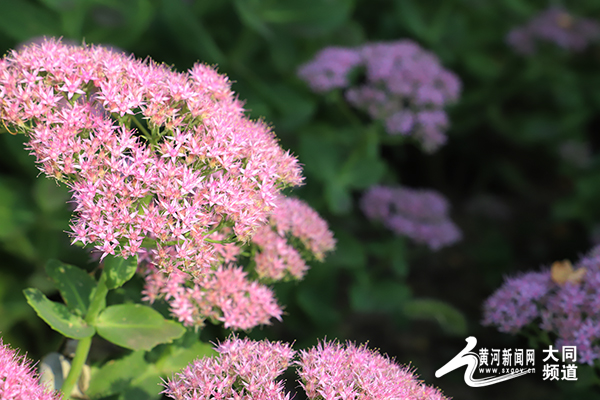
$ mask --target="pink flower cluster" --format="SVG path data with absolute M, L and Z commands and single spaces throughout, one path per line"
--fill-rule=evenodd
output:
M 301 384 L 309 399 L 335 400 L 340 399 L 373 400 L 395 399 L 418 400 L 438 400 L 447 399 L 438 389 L 425 385 L 417 380 L 413 373 L 406 367 L 397 365 L 388 358 L 375 351 L 369 350 L 365 345 L 357 346 L 349 342 L 345 347 L 337 342 L 323 342 L 307 351 L 300 351 L 300 357 L 298 374 L 301 378 Z
M 165 298 L 169 303 L 173 314 L 186 325 L 202 325 L 207 318 L 215 322 L 222 322 L 226 328 L 241 329 L 249 329 L 259 324 L 268 324 L 271 318 L 281 319 L 282 311 L 277 304 L 272 291 L 264 285 L 248 280 L 247 275 L 240 267 L 234 266 L 243 249 L 254 255 L 254 267 L 258 277 L 270 281 L 288 278 L 301 279 L 308 268 L 300 252 L 288 242 L 297 240 L 304 249 L 303 254 L 322 260 L 326 252 L 334 249 L 335 241 L 325 221 L 311 208 L 300 200 L 279 195 L 275 200 L 275 209 L 269 219 L 270 223 L 259 228 L 247 245 L 241 248 L 235 243 L 213 243 L 216 257 L 221 265 L 211 275 L 196 275 L 192 279 L 184 272 L 177 270 L 168 273 L 151 262 L 146 265 L 146 285 L 144 291 L 145 299 L 152 302 L 159 298 Z M 217 241 L 225 237 L 225 233 L 218 232 L 211 235 L 211 239 Z
M 447 201 L 438 193 L 432 190 L 414 189 L 402 187 L 373 186 L 363 196 L 361 200 L 361 207 L 364 213 L 369 219 L 383 222 L 385 226 L 399 235 L 407 236 L 416 242 L 427 244 L 433 251 L 445 246 L 450 245 L 460 240 L 462 235 L 459 229 L 448 217 L 449 206 Z
M 271 318 L 281 319 L 282 311 L 275 298 L 271 289 L 254 281 L 248 280 L 246 272 L 240 267 L 231 265 L 227 266 L 220 266 L 210 274 L 206 274 L 192 279 L 185 273 L 179 270 L 175 270 L 169 274 L 149 263 L 147 267 L 144 300 L 153 302 L 158 298 L 163 298 L 169 302 L 172 314 L 186 326 L 201 326 L 207 318 L 215 322 L 223 322 L 225 328 L 242 329 L 247 330 L 257 325 L 270 323 Z
M 166 383 L 164 393 L 175 400 L 243 399 L 255 400 L 290 399 L 292 394 L 285 393 L 282 381 L 276 380 L 291 364 L 297 365 L 300 382 L 309 399 L 338 400 L 387 400 L 392 399 L 417 400 L 438 400 L 447 399 L 438 389 L 427 386 L 417 380 L 413 373 L 407 368 L 396 364 L 386 357 L 363 346 L 358 347 L 350 343 L 345 346 L 332 342 L 323 342 L 311 349 L 300 352 L 298 361 L 292 362 L 295 354 L 290 345 L 278 342 L 254 341 L 232 337 L 216 347 L 219 357 L 200 359 L 191 364 Z
M 20 356 L 6 345 L 4 345 L 0 337 L 0 399 L 5 400 L 58 400 L 62 398 L 59 392 L 53 392 L 42 387 L 39 382 L 37 375 L 33 369 L 30 362 L 27 358 Z
M 507 41 L 513 48 L 516 52 L 527 55 L 532 54 L 536 51 L 536 41 L 541 41 L 553 43 L 566 50 L 578 52 L 583 50 L 593 41 L 600 39 L 600 24 L 595 20 L 584 18 L 579 18 L 572 15 L 564 9 L 560 7 L 553 6 L 540 13 L 523 26 L 517 27 L 511 30 L 507 37 Z
M 256 265 L 255 267 L 259 277 L 280 280 L 289 277 L 296 279 L 301 279 L 308 268 L 298 250 L 289 244 L 287 238 L 297 241 L 305 251 L 318 260 L 323 261 L 326 252 L 331 251 L 335 246 L 335 241 L 332 234 L 329 230 L 326 222 L 311 208 L 300 199 L 280 197 L 275 210 L 270 218 L 271 226 L 262 226 L 253 237 L 251 242 L 258 246 L 259 250 L 255 258 Z
M 296 159 L 280 148 L 274 135 L 264 122 L 248 120 L 226 77 L 205 65 L 197 64 L 187 73 L 178 73 L 163 65 L 137 59 L 99 47 L 76 47 L 52 40 L 11 52 L 0 61 L 0 115 L 12 128 L 27 134 L 30 147 L 45 174 L 66 183 L 73 191 L 77 217 L 72 226 L 74 241 L 93 244 L 104 254 L 136 255 L 146 237 L 157 242 L 156 261 L 165 269 L 183 268 L 202 271 L 214 261 L 213 250 L 206 237 L 217 227 L 231 226 L 236 239 L 247 240 L 266 221 L 281 187 L 302 183 L 301 172 Z
M 295 353 L 289 344 L 277 342 L 273 343 L 266 341 L 257 342 L 246 339 L 239 339 L 234 336 L 215 347 L 220 357 L 203 358 L 196 360 L 185 368 L 165 384 L 166 389 L 164 392 L 167 396 L 177 400 L 241 399 L 264 400 L 288 400 L 292 397 L 285 393 L 282 382 L 275 379 L 288 368 Z
M 484 303 L 484 315 L 483 324 L 496 326 L 500 331 L 514 333 L 518 332 L 528 325 L 533 323 L 556 337 L 556 344 L 559 349 L 564 345 L 577 345 L 578 362 L 592 365 L 596 359 L 600 358 L 600 247 L 595 247 L 589 254 L 581 258 L 575 265 L 569 276 L 577 278 L 557 282 L 548 268 L 539 272 L 531 272 L 506 279 L 504 284 Z
M 458 100 L 462 85 L 456 75 L 442 67 L 435 55 L 422 49 L 414 42 L 407 40 L 388 43 L 372 43 L 356 48 L 326 48 L 320 51 L 312 61 L 300 67 L 298 74 L 316 92 L 325 92 L 336 88 L 347 89 L 345 93 L 347 101 L 357 108 L 367 111 L 373 119 L 384 121 L 387 132 L 393 135 L 399 134 L 412 136 L 420 142 L 426 151 L 434 151 L 447 141 L 444 133 L 448 126 L 448 119 L 443 106 Z M 362 67 L 365 71 L 365 83 L 358 85 L 353 85 L 349 78 L 350 72 Z
M 274 134 L 265 123 L 248 119 L 227 78 L 206 65 L 198 64 L 187 72 L 179 73 L 149 60 L 144 61 L 98 46 L 71 46 L 52 39 L 11 52 L 0 60 L 0 117 L 9 128 L 27 134 L 29 146 L 43 172 L 64 183 L 72 190 L 76 216 L 72 224 L 73 241 L 93 245 L 103 255 L 112 254 L 126 258 L 140 254 L 145 261 L 147 278 L 146 298 L 151 301 L 163 296 L 170 301 L 174 314 L 187 325 L 200 324 L 207 318 L 225 322 L 226 327 L 246 329 L 282 315 L 271 290 L 247 279 L 246 273 L 233 263 L 255 233 L 265 233 L 278 202 L 292 209 L 293 221 L 277 217 L 278 234 L 288 233 L 295 236 L 320 259 L 334 244 L 325 223 L 308 206 L 280 197 L 280 189 L 302 183 L 301 170 L 296 158 L 281 148 Z M 263 244 L 262 272 L 277 269 L 275 262 L 283 262 L 295 277 L 301 277 L 306 267 L 279 239 L 274 257 L 268 250 L 271 243 Z

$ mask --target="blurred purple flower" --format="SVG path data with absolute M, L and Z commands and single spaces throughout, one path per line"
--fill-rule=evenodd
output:
M 484 316 L 483 325 L 496 325 L 500 331 L 505 332 L 516 333 L 522 328 L 535 320 L 540 314 L 534 302 L 546 295 L 552 285 L 549 271 L 543 272 L 531 272 L 515 277 L 507 277 L 502 287 L 495 292 L 492 296 L 485 301 L 484 306 Z
M 517 333 L 528 324 L 537 323 L 541 329 L 556 335 L 556 345 L 560 348 L 564 345 L 577 345 L 578 362 L 592 365 L 596 359 L 600 358 L 600 247 L 596 247 L 578 261 L 572 270 L 569 262 L 561 264 L 568 265 L 570 277 L 578 275 L 579 279 L 557 280 L 549 269 L 538 272 L 531 272 L 514 277 L 507 277 L 503 285 L 484 303 L 484 313 L 483 324 L 496 326 L 502 332 Z
M 385 226 L 399 235 L 407 236 L 417 242 L 426 244 L 433 250 L 437 250 L 443 247 L 454 243 L 461 239 L 462 233 L 448 217 L 449 205 L 445 198 L 435 191 L 414 189 L 399 187 L 373 186 L 363 196 L 361 200 L 361 207 L 364 213 L 369 219 L 383 222 Z
M 564 49 L 570 51 L 578 52 L 582 51 L 593 41 L 600 39 L 600 24 L 596 21 L 591 19 L 576 17 L 571 14 L 563 8 L 554 6 L 543 11 L 533 18 L 527 24 L 517 27 L 510 31 L 507 37 L 507 42 L 516 52 L 527 55 L 535 54 L 536 48 L 536 41 L 540 41 L 551 42 Z
M 298 72 L 300 78 L 307 82 L 313 91 L 321 93 L 334 89 L 346 89 L 345 94 L 346 100 L 356 108 L 364 110 L 374 119 L 384 121 L 387 132 L 392 135 L 399 134 L 411 136 L 418 140 L 426 151 L 433 152 L 446 142 L 445 131 L 448 126 L 448 119 L 443 109 L 445 105 L 457 101 L 461 90 L 461 84 L 457 76 L 442 67 L 434 54 L 424 50 L 414 42 L 406 40 L 387 43 L 372 43 L 356 48 L 342 48 L 332 47 L 321 50 L 313 60 L 301 66 Z M 360 67 L 365 69 L 365 82 L 355 86 L 347 77 L 353 69 Z
M 320 51 L 312 62 L 304 65 L 298 71 L 298 75 L 307 82 L 313 91 L 318 92 L 326 92 L 332 89 L 339 88 L 343 88 L 349 85 L 347 78 L 348 73 L 362 62 L 361 57 L 358 51 L 351 49 L 333 47 L 329 47 Z

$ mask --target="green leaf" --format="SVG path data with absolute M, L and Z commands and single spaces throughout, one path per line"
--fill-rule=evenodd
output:
M 222 68 L 227 60 L 225 56 L 216 43 L 210 33 L 198 18 L 196 18 L 189 7 L 181 0 L 162 0 L 161 14 L 170 30 L 177 40 L 178 43 L 193 54 L 206 62 L 213 63 L 218 63 Z
M 364 312 L 400 312 L 405 304 L 411 296 L 410 288 L 406 284 L 392 281 L 380 281 L 372 283 L 364 280 L 353 285 L 350 289 L 350 303 L 353 310 Z
M 344 268 L 359 269 L 366 267 L 367 259 L 365 252 L 365 248 L 359 240 L 349 233 L 343 230 L 333 232 L 336 239 L 336 249 L 334 253 L 328 256 L 327 263 Z
M 161 398 L 160 393 L 165 389 L 161 384 L 163 380 L 159 373 L 156 370 L 152 364 L 146 372 L 138 377 L 133 381 L 131 386 L 118 397 L 119 400 L 151 400 Z
M 354 2 L 350 0 L 299 0 L 295 1 L 285 0 L 272 1 L 256 0 L 236 0 L 236 7 L 241 19 L 247 26 L 268 37 L 269 33 L 269 24 L 282 26 L 289 30 L 299 31 L 304 34 L 313 35 L 323 35 L 333 31 L 343 25 L 350 17 Z
M 269 84 L 268 90 L 273 98 L 273 106 L 281 115 L 281 122 L 277 125 L 286 130 L 292 130 L 305 123 L 310 120 L 314 113 L 316 108 L 316 103 L 311 97 L 303 95 L 290 87 L 285 85 Z
M 300 135 L 299 160 L 304 164 L 307 171 L 312 174 L 315 178 L 325 182 L 336 180 L 344 157 L 343 151 L 339 144 L 335 142 L 331 136 L 335 128 L 327 126 L 321 126 L 317 127 L 311 126 L 311 130 L 316 133 L 305 133 Z
M 104 266 L 107 279 L 106 284 L 109 289 L 114 289 L 120 287 L 132 278 L 136 271 L 138 263 L 137 261 L 137 257 L 131 257 L 127 259 L 120 257 L 112 256 L 108 255 L 104 260 Z
M 50 301 L 40 290 L 34 288 L 24 289 L 24 293 L 30 306 L 35 310 L 39 317 L 43 319 L 51 328 L 59 332 L 64 336 L 75 339 L 81 339 L 92 336 L 96 333 L 94 328 L 86 324 L 84 320 L 70 312 L 68 308 L 63 304 Z
M 241 21 L 247 26 L 252 29 L 266 38 L 272 38 L 273 34 L 272 30 L 268 27 L 258 14 L 256 8 L 252 6 L 251 2 L 244 0 L 234 0 L 234 4 Z
M 467 323 L 463 314 L 458 310 L 449 304 L 440 300 L 430 299 L 413 299 L 405 304 L 404 308 L 404 312 L 408 317 L 416 319 L 433 319 L 437 321 L 445 332 L 459 336 L 464 336 L 467 331 Z
M 397 9 L 396 10 L 397 15 L 404 25 L 409 31 L 420 39 L 425 40 L 429 42 L 429 30 L 423 18 L 422 12 L 414 2 L 410 0 L 401 0 L 396 2 Z
M 120 394 L 119 399 L 126 400 L 141 400 L 156 399 L 160 397 L 160 392 L 164 389 L 161 384 L 162 378 L 170 376 L 179 371 L 196 359 L 217 354 L 210 344 L 200 342 L 196 342 L 190 347 L 182 347 L 175 345 L 168 345 L 165 350 L 155 364 L 148 364 L 146 369 L 130 380 L 128 387 Z
M 325 197 L 328 203 L 329 208 L 333 214 L 342 214 L 350 212 L 352 207 L 352 198 L 350 192 L 343 186 L 339 182 L 333 181 L 325 186 Z
M 167 347 L 155 364 L 148 363 L 145 359 L 145 352 L 140 349 L 121 359 L 109 361 L 101 367 L 92 370 L 92 381 L 86 393 L 92 400 L 120 394 L 119 398 L 129 400 L 158 398 L 163 389 L 161 385 L 161 378 L 173 375 L 198 358 L 213 356 L 217 354 L 209 343 L 197 342 L 190 347 L 183 347 L 172 345 Z
M 136 351 L 120 359 L 109 361 L 99 368 L 92 370 L 91 383 L 85 394 L 93 399 L 107 397 L 123 392 L 131 386 L 131 382 L 146 371 L 150 365 L 144 359 L 145 351 Z
M 123 304 L 108 307 L 99 315 L 96 324 L 96 328 L 99 335 L 105 339 L 120 346 L 134 350 L 150 350 L 155 346 L 162 343 L 169 343 L 173 340 L 180 337 L 184 334 L 185 329 L 178 323 L 164 319 L 160 313 L 150 307 L 137 304 Z
M 381 159 L 373 157 L 368 158 L 364 158 L 353 160 L 344 171 L 344 173 L 340 176 L 339 180 L 346 183 L 350 187 L 358 189 L 364 189 L 377 183 L 386 171 L 386 164 Z
M 182 369 L 196 359 L 201 358 L 214 356 L 218 354 L 211 344 L 198 341 L 190 347 L 185 347 L 171 346 L 159 359 L 156 363 L 156 368 L 164 375 L 169 375 Z
M 57 23 L 56 15 L 51 12 L 28 1 L 0 0 L 0 30 L 12 38 L 18 41 L 23 41 L 40 36 L 59 36 L 60 29 Z
M 46 272 L 54 282 L 67 306 L 70 310 L 81 316 L 85 316 L 91 301 L 92 295 L 96 285 L 95 280 L 83 270 L 77 267 L 63 263 L 57 260 L 50 260 L 46 265 Z

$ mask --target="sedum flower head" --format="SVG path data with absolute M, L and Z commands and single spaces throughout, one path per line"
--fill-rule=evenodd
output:
M 53 392 L 42 387 L 39 382 L 37 375 L 33 369 L 30 362 L 26 357 L 17 355 L 17 352 L 4 345 L 0 337 L 0 400 L 58 400 L 62 398 L 59 392 Z
M 409 368 L 397 364 L 388 358 L 370 349 L 363 345 L 359 346 L 349 343 L 344 346 L 338 343 L 323 341 L 318 345 L 306 351 L 301 351 L 300 356 L 298 373 L 301 379 L 301 384 L 309 399 L 315 399 L 334 400 L 338 399 L 373 400 L 393 399 L 422 400 L 441 400 L 446 398 L 439 390 L 425 385 L 416 378 Z
M 296 158 L 282 149 L 270 128 L 264 122 L 247 119 L 242 104 L 233 92 L 228 78 L 207 65 L 199 64 L 182 74 L 148 59 L 144 61 L 100 46 L 72 46 L 53 40 L 45 40 L 11 52 L 0 60 L 0 117 L 8 129 L 26 134 L 29 148 L 36 157 L 38 166 L 46 175 L 66 184 L 72 190 L 75 213 L 71 226 L 73 241 L 93 245 L 103 258 L 108 254 L 125 257 L 139 255 L 146 272 L 145 298 L 150 301 L 163 298 L 170 302 L 172 314 L 187 325 L 201 325 L 206 318 L 225 323 L 226 328 L 247 329 L 280 317 L 282 312 L 269 288 L 248 278 L 239 256 L 259 246 L 250 241 L 254 235 L 270 225 L 283 224 L 276 235 L 295 235 L 318 259 L 334 245 L 325 223 L 307 206 L 285 204 L 307 219 L 278 222 L 269 218 L 283 198 L 279 194 L 284 187 L 302 184 L 301 170 Z M 291 276 L 301 277 L 306 267 L 293 248 L 285 247 L 280 239 L 279 250 L 284 249 L 274 257 L 291 265 Z
M 165 384 L 166 389 L 164 393 L 169 397 L 177 400 L 242 399 L 265 400 L 289 400 L 290 396 L 285 393 L 282 382 L 275 379 L 288 368 L 295 353 L 287 343 L 262 341 L 258 342 L 245 339 L 239 339 L 235 336 L 216 346 L 215 350 L 219 353 L 218 357 L 198 359 L 177 374 Z
M 531 272 L 514 277 L 508 277 L 500 288 L 485 301 L 483 324 L 496 326 L 500 331 L 515 333 L 532 323 L 551 334 L 556 340 L 556 344 L 559 349 L 564 345 L 576 345 L 578 354 L 577 361 L 591 365 L 600 357 L 600 248 L 596 247 L 583 257 L 572 267 L 569 261 L 555 262 L 550 269 L 545 269 L 540 272 Z
M 361 47 L 353 48 L 343 48 L 331 47 L 321 50 L 314 59 L 300 67 L 298 71 L 299 77 L 308 83 L 313 91 L 320 93 L 335 89 L 346 89 L 345 94 L 347 101 L 357 108 L 365 111 L 374 119 L 383 121 L 387 132 L 392 135 L 400 134 L 414 137 L 426 151 L 434 151 L 446 142 L 446 138 L 444 133 L 448 126 L 448 119 L 443 107 L 458 100 L 461 88 L 460 80 L 451 72 L 443 68 L 434 54 L 424 50 L 409 39 L 386 43 L 369 43 Z M 365 83 L 354 85 L 349 78 L 351 72 L 358 68 L 363 68 L 365 73 Z
M 215 347 L 220 356 L 213 358 L 206 358 L 195 361 L 166 383 L 164 392 L 167 396 L 177 400 L 242 399 L 254 400 L 281 399 L 290 399 L 293 395 L 284 392 L 283 382 L 275 380 L 290 366 L 296 365 L 301 385 L 309 399 L 338 400 L 387 400 L 392 399 L 415 400 L 443 400 L 447 399 L 438 389 L 428 386 L 417 380 L 409 368 L 397 365 L 388 358 L 363 346 L 358 347 L 352 344 L 343 346 L 338 343 L 324 341 L 311 349 L 299 352 L 299 360 L 292 362 L 295 353 L 288 344 L 239 339 L 235 336 Z
M 591 19 L 575 17 L 563 8 L 554 6 L 541 12 L 526 24 L 512 29 L 507 36 L 507 42 L 516 52 L 527 55 L 535 53 L 536 49 L 536 42 L 550 42 L 568 51 L 579 52 L 584 50 L 592 42 L 600 39 L 600 24 L 596 21 Z
M 266 222 L 279 190 L 286 185 L 298 185 L 302 180 L 297 160 L 280 148 L 273 133 L 263 122 L 248 120 L 241 103 L 231 90 L 229 80 L 209 66 L 198 64 L 185 73 L 178 73 L 165 66 L 131 57 L 96 46 L 69 46 L 52 40 L 9 53 L 0 63 L 0 111 L 2 118 L 14 128 L 27 134 L 29 147 L 35 155 L 40 169 L 48 175 L 66 183 L 71 188 L 76 206 L 76 218 L 72 225 L 74 242 L 92 243 L 104 254 L 135 255 L 142 245 L 143 238 L 150 237 L 162 244 L 175 246 L 178 257 L 170 257 L 170 252 L 158 254 L 161 264 L 170 267 L 204 268 L 212 262 L 212 248 L 205 240 L 209 232 L 220 225 L 232 226 L 235 238 L 248 240 L 257 228 Z
M 369 219 L 383 222 L 386 227 L 399 235 L 407 236 L 416 242 L 427 244 L 433 251 L 461 240 L 461 232 L 448 217 L 449 206 L 447 200 L 438 193 L 432 190 L 414 189 L 402 187 L 373 186 L 363 196 L 361 200 L 361 207 L 364 213 Z

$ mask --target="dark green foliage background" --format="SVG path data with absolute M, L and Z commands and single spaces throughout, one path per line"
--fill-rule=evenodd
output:
M 296 348 L 306 347 L 323 337 L 365 341 L 405 363 L 411 362 L 425 380 L 457 399 L 526 399 L 600 398 L 600 391 L 586 387 L 582 368 L 580 382 L 559 385 L 542 381 L 540 364 L 537 374 L 487 388 L 473 389 L 464 384 L 461 369 L 437 380 L 432 374 L 465 346 L 464 337 L 474 334 L 482 347 L 528 347 L 526 339 L 497 333 L 480 325 L 482 301 L 502 283 L 503 275 L 538 268 L 566 258 L 574 260 L 589 248 L 592 229 L 600 219 L 600 44 L 575 55 L 547 45 L 531 58 L 517 55 L 504 43 L 507 32 L 550 5 L 545 1 L 519 0 L 360 0 L 225 0 L 217 1 L 163 0 L 0 0 L 0 48 L 3 52 L 40 35 L 61 36 L 67 41 L 105 44 L 185 70 L 198 60 L 216 65 L 234 81 L 233 88 L 246 103 L 251 115 L 271 121 L 284 147 L 291 149 L 305 166 L 306 185 L 292 193 L 306 200 L 328 220 L 338 240 L 338 250 L 322 264 L 315 264 L 303 282 L 274 285 L 286 310 L 283 322 L 252 331 L 251 337 L 296 341 Z M 409 38 L 437 54 L 445 66 L 458 74 L 465 85 L 460 102 L 449 109 L 451 123 L 448 144 L 429 156 L 413 144 L 388 140 L 382 128 L 358 112 L 345 110 L 341 94 L 315 95 L 296 77 L 296 69 L 326 45 L 354 46 L 373 41 Z M 61 346 L 61 338 L 36 317 L 21 292 L 32 285 L 58 301 L 43 267 L 50 257 L 91 269 L 95 267 L 81 249 L 70 246 L 66 232 L 70 215 L 67 190 L 38 176 L 33 159 L 23 148 L 22 137 L 0 134 L 0 331 L 5 340 L 37 359 Z M 364 218 L 357 206 L 361 193 L 372 184 L 384 183 L 437 189 L 449 198 L 453 207 L 452 217 L 465 233 L 463 242 L 435 253 L 400 238 Z M 589 164 L 580 166 L 559 156 L 559 146 L 568 140 L 588 143 L 592 149 Z M 594 0 L 565 2 L 575 14 L 600 19 L 600 3 Z M 116 356 L 115 349 L 98 342 L 92 355 L 97 361 Z M 227 335 L 221 328 L 208 326 L 202 335 L 206 340 Z M 127 287 L 114 294 L 116 300 L 136 298 L 135 291 Z M 375 145 L 366 138 L 375 131 Z

